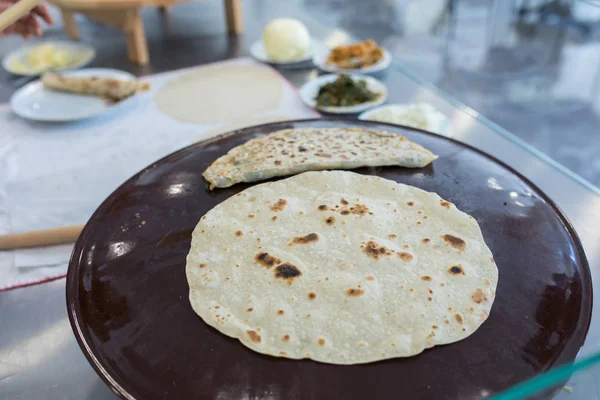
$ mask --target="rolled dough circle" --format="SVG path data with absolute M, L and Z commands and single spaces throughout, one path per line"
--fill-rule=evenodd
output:
M 223 123 L 252 117 L 260 113 L 275 109 L 279 105 L 282 92 L 282 79 L 273 71 L 265 67 L 242 65 L 218 65 L 220 66 L 202 67 L 187 73 L 165 84 L 158 92 L 155 97 L 157 109 L 180 122 L 207 124 Z

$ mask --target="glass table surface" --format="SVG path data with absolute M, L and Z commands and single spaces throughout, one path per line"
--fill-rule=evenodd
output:
M 592 1 L 541 0 L 519 1 L 487 0 L 482 1 L 462 0 L 374 0 L 368 4 L 352 1 L 344 6 L 335 1 L 309 1 L 311 12 L 323 21 L 340 26 L 359 37 L 371 37 L 388 49 L 401 66 L 425 79 L 488 118 L 598 187 L 600 183 L 600 165 L 596 156 L 600 150 L 596 132 L 600 119 L 599 97 L 600 81 L 600 3 Z
M 89 366 L 74 338 L 66 314 L 64 294 L 65 281 L 63 279 L 39 285 L 0 293 L 0 399 L 109 399 L 115 396 Z M 284 15 L 296 17 L 305 22 L 313 36 L 329 45 L 346 42 L 355 38 L 347 31 L 323 22 L 323 16 L 312 12 L 310 2 L 293 1 L 284 4 L 278 1 L 244 0 L 245 34 L 238 38 L 229 38 L 223 33 L 221 1 L 212 0 L 182 4 L 174 7 L 170 15 L 162 15 L 151 9 L 144 10 L 143 14 L 149 37 L 152 62 L 147 68 L 134 67 L 127 62 L 123 50 L 115 49 L 112 43 L 119 37 L 109 29 L 92 24 L 82 24 L 82 32 L 97 49 L 99 56 L 93 65 L 128 70 L 137 75 L 144 75 L 247 55 L 250 44 L 259 37 L 263 26 L 272 18 Z M 600 223 L 600 191 L 585 180 L 470 107 L 396 60 L 386 72 L 379 76 L 388 86 L 390 103 L 429 102 L 450 119 L 455 138 L 491 154 L 523 174 L 552 198 L 574 225 L 583 243 L 591 267 L 594 289 L 598 288 L 600 265 L 600 241 L 597 234 Z M 556 396 L 567 399 L 598 399 L 600 367 L 575 375 L 568 384 L 573 393 L 562 391 Z M 579 357 L 592 356 L 600 347 L 600 318 L 595 311 L 586 342 Z M 294 85 L 299 86 L 319 73 L 313 68 L 281 71 Z M 2 72 L 0 76 L 0 101 L 6 102 L 18 82 Z M 18 39 L 10 38 L 0 40 L 0 56 L 19 43 Z M 64 38 L 59 25 L 49 28 L 47 38 Z M 562 382 L 564 375 L 551 382 Z M 598 310 L 600 305 L 595 303 L 594 310 Z

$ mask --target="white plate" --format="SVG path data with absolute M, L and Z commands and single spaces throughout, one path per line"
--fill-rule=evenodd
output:
M 284 62 L 272 60 L 268 56 L 266 51 L 262 40 L 258 40 L 253 43 L 250 48 L 250 52 L 251 56 L 258 60 L 262 62 L 278 65 L 289 65 L 293 64 L 302 63 L 311 60 L 316 51 L 322 52 L 324 45 L 320 44 L 320 42 L 312 38 L 311 43 L 311 47 L 307 55 L 303 59 L 295 61 L 289 62 Z
M 353 80 L 366 80 L 368 89 L 381 95 L 377 99 L 377 100 L 352 106 L 342 107 L 317 107 L 315 99 L 320 88 L 326 84 L 334 81 L 340 76 L 335 74 L 329 74 L 318 77 L 304 84 L 300 89 L 300 95 L 305 104 L 311 107 L 328 113 L 339 114 L 354 114 L 362 112 L 376 106 L 383 104 L 387 98 L 387 90 L 384 84 L 378 80 L 372 77 L 357 75 L 350 75 Z
M 338 67 L 334 64 L 325 64 L 330 52 L 330 49 L 321 49 L 313 58 L 313 63 L 321 70 L 332 73 L 346 73 L 369 74 L 381 71 L 389 67 L 392 60 L 391 54 L 384 47 L 382 59 L 370 66 L 357 69 L 343 69 Z
M 37 80 L 26 85 L 13 94 L 10 101 L 11 109 L 19 116 L 28 119 L 39 121 L 57 122 L 74 121 L 100 115 L 110 110 L 120 107 L 136 98 L 136 95 L 116 103 L 109 102 L 105 99 L 94 96 L 66 93 L 44 89 L 41 80 Z M 111 69 L 92 68 L 62 73 L 66 76 L 87 77 L 106 77 L 124 80 L 132 80 L 136 78 L 131 74 L 123 71 Z
M 39 75 L 49 70 L 38 71 L 22 72 L 14 69 L 14 63 L 19 61 L 26 65 L 27 63 L 25 62 L 27 54 L 34 48 L 44 44 L 49 44 L 60 50 L 66 50 L 70 56 L 74 56 L 78 57 L 77 62 L 63 68 L 53 70 L 56 71 L 65 71 L 80 68 L 90 63 L 95 58 L 96 54 L 94 48 L 83 44 L 63 41 L 49 41 L 27 46 L 20 48 L 11 52 L 3 58 L 2 63 L 4 69 L 11 73 L 16 75 L 33 76 Z
M 429 104 L 427 108 L 431 108 L 430 113 L 426 116 L 428 128 L 424 130 L 444 136 L 449 137 L 453 136 L 452 128 L 448 120 L 445 115 L 438 111 Z M 404 126 L 413 127 L 420 129 L 419 127 L 413 126 L 409 123 L 400 124 L 392 121 L 376 120 L 371 118 L 374 114 L 382 110 L 387 109 L 405 111 L 412 104 L 387 104 L 361 113 L 358 117 L 359 120 L 367 120 L 384 122 Z

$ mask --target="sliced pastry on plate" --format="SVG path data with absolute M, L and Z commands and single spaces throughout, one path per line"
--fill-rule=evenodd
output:
M 52 73 L 45 73 L 42 77 L 42 82 L 45 88 L 51 90 L 102 97 L 117 101 L 124 99 L 140 91 L 147 91 L 150 87 L 149 83 L 136 80 L 125 80 L 102 77 L 76 77 L 68 76 Z

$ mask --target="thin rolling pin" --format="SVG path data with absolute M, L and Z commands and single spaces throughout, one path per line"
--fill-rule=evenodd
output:
M 0 31 L 2 31 L 19 19 L 29 13 L 29 11 L 38 5 L 42 0 L 20 0 L 12 6 L 0 14 Z
M 79 236 L 83 228 L 83 225 L 74 225 L 70 226 L 62 227 L 57 228 L 13 234 L 3 235 L 0 236 L 0 250 L 9 250 L 13 249 L 51 245 L 75 242 Z

